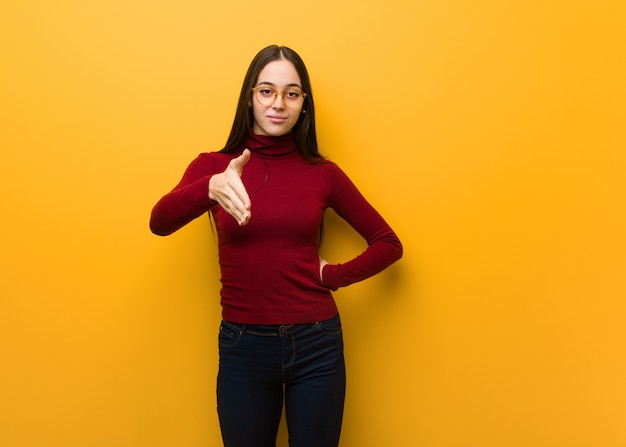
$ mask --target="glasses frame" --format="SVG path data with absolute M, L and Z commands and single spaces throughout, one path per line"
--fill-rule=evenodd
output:
M 300 104 L 292 106 L 289 101 L 286 101 L 285 98 L 284 93 L 291 90 L 290 89 L 278 90 L 273 87 L 265 85 L 254 87 L 251 89 L 255 94 L 255 98 L 261 105 L 266 107 L 271 106 L 275 103 L 277 99 L 279 94 L 282 98 L 283 103 L 287 107 L 294 108 L 298 108 L 296 107 Z M 269 104 L 265 104 L 259 99 L 258 95 L 258 91 L 263 89 L 272 90 L 274 91 L 274 97 Z M 303 92 L 298 88 L 302 96 L 302 103 L 304 103 L 304 99 L 307 97 L 307 93 Z M 291 89 L 292 90 L 296 89 Z

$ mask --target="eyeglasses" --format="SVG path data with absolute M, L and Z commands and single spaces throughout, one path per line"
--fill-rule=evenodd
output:
M 260 104 L 264 106 L 269 106 L 274 104 L 279 94 L 282 96 L 283 103 L 288 107 L 295 108 L 299 107 L 302 103 L 307 94 L 301 91 L 300 89 L 292 87 L 281 91 L 269 86 L 262 86 L 251 88 L 255 93 L 255 97 Z

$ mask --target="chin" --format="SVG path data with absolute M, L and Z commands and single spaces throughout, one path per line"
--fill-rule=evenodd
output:
M 291 132 L 293 128 L 293 127 L 288 128 L 282 127 L 277 128 L 272 126 L 266 126 L 268 127 L 256 129 L 255 133 L 257 134 L 277 137 L 285 135 Z

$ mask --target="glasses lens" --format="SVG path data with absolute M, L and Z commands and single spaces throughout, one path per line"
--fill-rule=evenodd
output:
M 271 105 L 274 101 L 276 97 L 276 91 L 269 87 L 258 87 L 256 90 L 256 95 L 257 99 L 261 104 L 266 106 Z
M 303 98 L 303 93 L 298 89 L 289 89 L 285 91 L 284 90 L 283 97 L 285 101 L 288 105 L 296 106 L 300 104 L 302 102 Z

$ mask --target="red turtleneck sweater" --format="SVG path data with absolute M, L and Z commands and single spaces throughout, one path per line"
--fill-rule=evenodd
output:
M 231 160 L 240 155 L 244 148 L 234 154 L 202 153 L 190 164 L 178 185 L 158 202 L 152 211 L 150 227 L 155 234 L 167 236 L 208 211 L 212 213 L 218 233 L 221 276 L 221 299 L 224 320 L 247 324 L 297 324 L 331 319 L 338 311 L 330 291 L 367 278 L 381 271 L 402 256 L 402 245 L 393 231 L 335 163 L 325 161 L 315 164 L 308 163 L 297 151 L 293 136 L 289 134 L 281 137 L 251 136 L 244 144 L 252 152 L 250 161 L 243 167 L 242 180 L 251 198 L 251 221 L 242 227 L 207 195 L 210 176 L 224 171 Z M 323 271 L 323 284 L 320 280 L 318 246 L 320 223 L 325 209 L 329 207 L 348 222 L 367 242 L 368 247 L 363 253 L 346 263 L 326 265 Z

